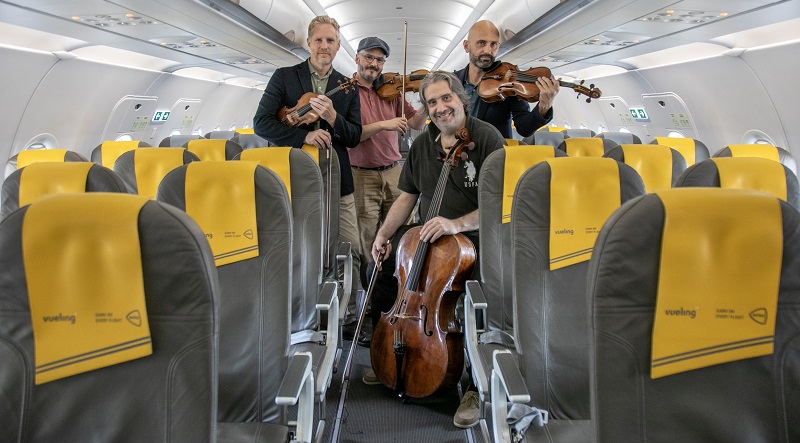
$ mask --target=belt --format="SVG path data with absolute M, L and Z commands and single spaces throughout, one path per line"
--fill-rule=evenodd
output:
M 390 169 L 396 166 L 396 165 L 400 162 L 396 161 L 388 165 L 376 167 L 362 167 L 351 165 L 351 167 L 362 170 L 378 171 L 382 171 Z

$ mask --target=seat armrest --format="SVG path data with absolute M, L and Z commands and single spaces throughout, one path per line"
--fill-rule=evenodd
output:
M 467 341 L 467 349 L 469 353 L 470 346 L 477 346 L 478 340 L 478 331 L 476 318 L 478 314 L 484 317 L 484 326 L 485 324 L 485 311 L 487 307 L 486 299 L 480 284 L 477 280 L 468 280 L 466 283 L 466 291 L 464 305 L 465 313 L 464 317 L 465 321 L 464 326 L 464 330 Z
M 342 261 L 352 254 L 352 245 L 348 242 L 342 242 L 339 246 L 336 257 L 337 261 Z
M 318 311 L 327 311 L 327 327 L 325 335 L 325 345 L 326 349 L 323 357 L 319 364 L 316 391 L 320 396 L 320 401 L 323 400 L 327 389 L 332 379 L 333 370 L 338 352 L 340 324 L 340 305 L 338 295 L 338 283 L 331 281 L 326 281 L 323 284 L 319 299 L 316 307 Z
M 509 403 L 530 403 L 530 396 L 528 392 L 521 373 L 510 351 L 493 351 L 493 369 L 491 375 L 491 388 L 490 392 L 492 413 L 492 425 L 495 442 L 511 442 L 511 431 L 507 421 Z
M 350 297 L 352 292 L 353 284 L 357 284 L 352 281 L 353 262 L 352 248 L 350 242 L 342 242 L 339 246 L 336 256 L 337 264 L 337 273 L 340 266 L 342 270 L 342 293 L 339 298 L 340 303 L 339 316 L 340 323 L 343 323 Z
M 314 415 L 314 381 L 311 354 L 303 352 L 291 356 L 287 369 L 276 397 L 276 404 L 288 406 L 297 404 L 297 416 L 296 441 L 311 441 Z

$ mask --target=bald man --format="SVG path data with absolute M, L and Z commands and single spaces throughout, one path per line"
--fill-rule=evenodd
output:
M 478 97 L 477 86 L 484 74 L 496 68 L 501 62 L 496 59 L 500 41 L 499 30 L 491 21 L 483 20 L 475 23 L 470 30 L 467 39 L 463 41 L 464 50 L 469 54 L 469 64 L 461 70 L 455 72 L 470 97 L 471 106 L 470 115 L 487 122 L 496 127 L 505 138 L 512 138 L 511 124 L 512 120 L 518 133 L 523 137 L 529 136 L 537 129 L 551 121 L 553 117 L 552 105 L 559 88 L 557 81 L 551 78 L 539 77 L 535 84 L 540 89 L 539 101 L 533 108 L 525 101 L 516 97 L 509 97 L 504 100 L 488 103 Z

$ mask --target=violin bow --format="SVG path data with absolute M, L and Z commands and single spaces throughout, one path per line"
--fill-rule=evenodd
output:
M 404 21 L 404 37 L 403 60 L 403 66 L 401 94 L 401 99 L 399 105 L 401 108 L 401 116 L 405 119 L 405 105 L 404 107 L 405 99 L 405 91 L 406 93 L 405 84 L 406 71 L 407 49 L 407 31 L 408 27 L 407 25 L 407 21 Z

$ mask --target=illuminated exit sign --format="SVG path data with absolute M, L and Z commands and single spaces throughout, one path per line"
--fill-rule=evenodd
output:
M 634 119 L 641 120 L 647 120 L 648 118 L 647 114 L 644 109 L 645 108 L 630 108 L 629 111 L 631 115 Z
M 170 114 L 170 111 L 156 111 L 153 117 L 152 121 L 155 122 L 167 121 L 168 118 Z

